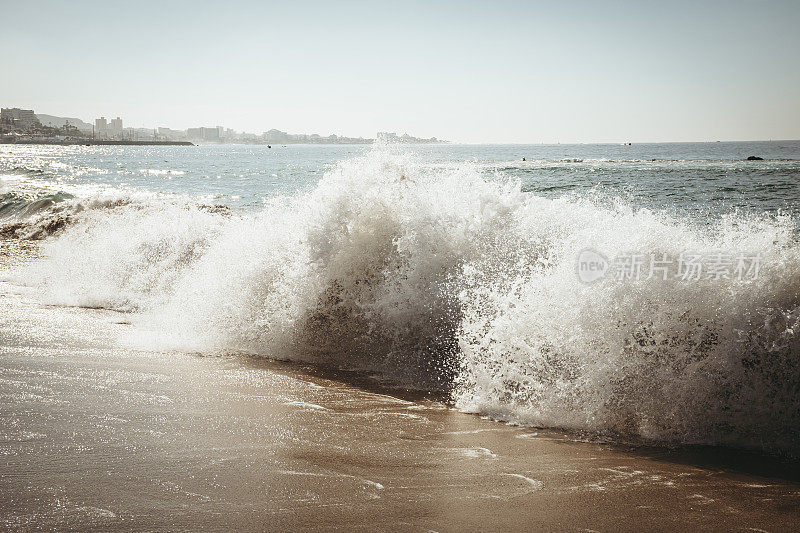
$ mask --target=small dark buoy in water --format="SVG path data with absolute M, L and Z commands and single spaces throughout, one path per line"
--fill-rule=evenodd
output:
M 271 145 L 268 145 L 268 148 L 271 149 Z
M 523 162 L 527 160 L 526 159 L 524 156 L 522 159 Z
M 760 161 L 764 159 L 762 157 L 754 156 L 750 156 L 746 158 L 746 160 L 751 161 Z

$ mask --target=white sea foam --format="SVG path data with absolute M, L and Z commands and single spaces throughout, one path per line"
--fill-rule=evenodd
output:
M 800 251 L 791 218 L 727 216 L 709 227 L 615 201 L 568 197 L 548 199 L 521 192 L 519 182 L 487 176 L 471 164 L 434 168 L 417 164 L 413 157 L 381 149 L 337 165 L 308 193 L 270 199 L 257 214 L 222 214 L 187 203 L 153 199 L 82 212 L 61 235 L 45 243 L 46 258 L 25 275 L 47 302 L 137 311 L 135 342 L 151 348 L 253 353 L 373 371 L 409 384 L 447 391 L 458 408 L 514 422 L 673 442 L 723 443 L 777 451 L 798 452 L 799 412 Z M 608 280 L 589 285 L 581 283 L 575 272 L 577 255 L 588 247 L 612 255 L 624 252 L 678 256 L 683 250 L 761 253 L 763 267 L 757 280 L 654 280 L 620 283 Z

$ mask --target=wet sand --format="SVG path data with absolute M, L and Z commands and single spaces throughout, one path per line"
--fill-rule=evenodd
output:
M 451 410 L 439 402 L 365 388 L 311 368 L 244 357 L 218 357 L 176 353 L 156 353 L 118 347 L 117 339 L 130 329 L 125 315 L 99 310 L 52 308 L 38 304 L 25 289 L 0 281 L 0 523 L 5 530 L 78 529 L 172 531 L 221 530 L 388 530 L 411 531 L 509 530 L 591 531 L 680 530 L 788 531 L 800 529 L 800 485 L 795 470 L 774 461 L 721 450 L 702 451 L 642 449 L 579 441 L 558 432 L 514 427 Z

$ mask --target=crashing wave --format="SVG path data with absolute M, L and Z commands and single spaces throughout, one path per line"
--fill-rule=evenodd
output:
M 374 372 L 408 386 L 445 391 L 459 408 L 519 423 L 678 443 L 718 443 L 795 454 L 800 450 L 800 340 L 800 250 L 790 217 L 722 216 L 713 227 L 617 202 L 574 197 L 549 199 L 522 192 L 520 182 L 487 176 L 472 165 L 434 169 L 417 164 L 412 157 L 376 150 L 366 156 L 339 164 L 310 192 L 270 200 L 261 213 L 222 215 L 196 206 L 154 202 L 88 211 L 42 247 L 47 259 L 33 265 L 22 279 L 38 286 L 47 302 L 136 311 L 137 342 L 151 348 L 252 353 Z M 686 250 L 760 253 L 764 264 L 758 279 L 651 279 L 583 284 L 575 273 L 577 255 L 588 247 L 613 255 L 633 250 L 646 254 L 679 254 Z
M 58 233 L 88 210 L 101 210 L 114 208 L 130 203 L 131 199 L 122 195 L 105 195 L 82 199 L 78 199 L 68 193 L 60 192 L 40 195 L 33 198 L 29 196 L 10 192 L 0 197 L 0 237 L 39 240 Z

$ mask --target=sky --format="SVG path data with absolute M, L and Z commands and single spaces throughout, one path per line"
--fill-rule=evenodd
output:
M 274 128 L 289 132 L 374 137 L 378 130 L 470 143 L 641 142 L 800 139 L 800 0 L 588 1 L 370 1 L 214 2 L 169 0 L 37 2 L 0 0 L 0 105 L 90 121 L 99 116 L 122 117 L 126 126 L 187 128 L 219 125 L 256 134 Z

